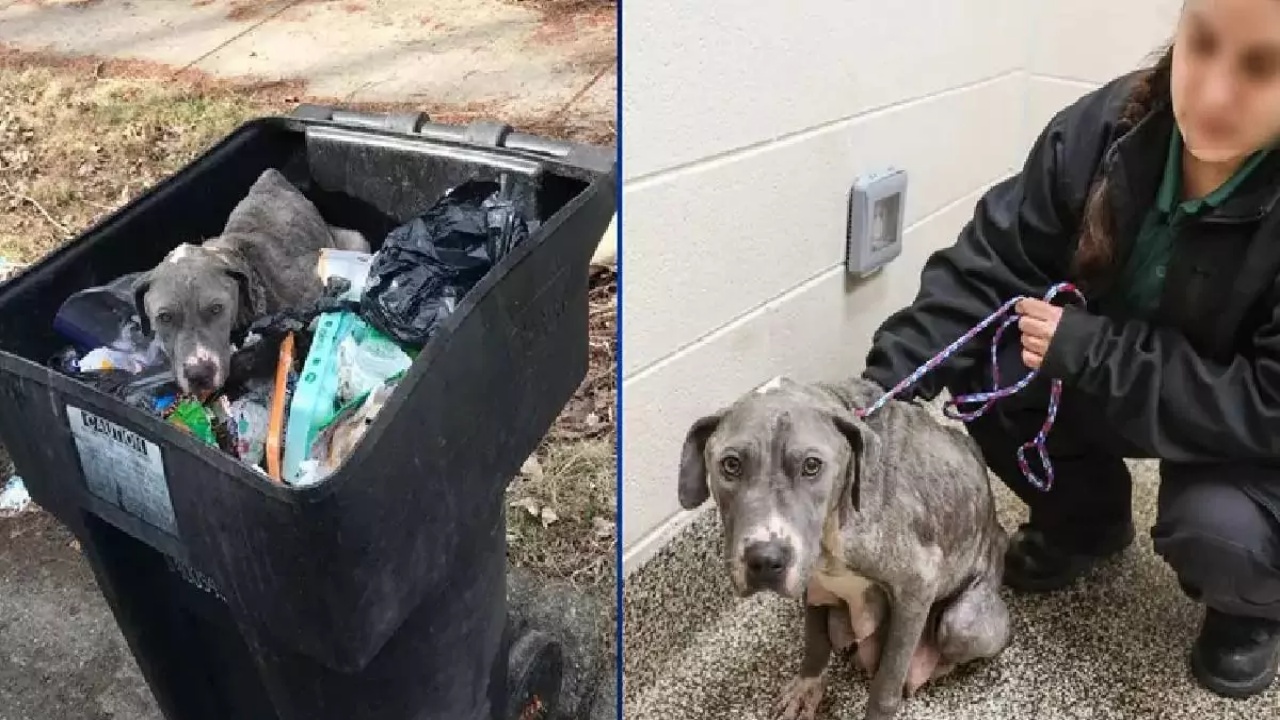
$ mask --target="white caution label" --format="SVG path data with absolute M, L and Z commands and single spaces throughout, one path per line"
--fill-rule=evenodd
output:
M 75 441 L 87 487 L 94 495 L 153 526 L 177 536 L 176 521 L 168 489 L 162 454 L 158 446 L 142 436 L 115 423 L 68 404 L 66 408 L 69 426 Z

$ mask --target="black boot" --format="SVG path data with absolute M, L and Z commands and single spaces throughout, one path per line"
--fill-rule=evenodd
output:
M 1255 695 L 1267 689 L 1274 681 L 1280 656 L 1280 621 L 1227 615 L 1212 609 L 1206 609 L 1205 617 L 1199 634 L 1192 649 L 1190 660 L 1192 673 L 1202 686 L 1222 696 L 1241 699 Z
M 1031 524 L 1024 524 L 1011 538 L 1005 557 L 1004 584 L 1014 590 L 1022 592 L 1045 592 L 1063 589 L 1084 575 L 1102 560 L 1120 553 L 1132 543 L 1135 533 L 1132 523 L 1126 522 L 1090 535 L 1087 539 L 1072 539 L 1049 534 Z

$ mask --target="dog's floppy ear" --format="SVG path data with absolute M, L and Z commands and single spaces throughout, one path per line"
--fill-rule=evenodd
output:
M 249 268 L 248 264 L 234 251 L 220 248 L 214 251 L 225 271 L 236 282 L 239 289 L 237 314 L 234 325 L 239 329 L 250 325 L 266 312 L 266 303 L 265 292 Z
M 152 277 L 150 271 L 140 275 L 134 282 L 132 287 L 135 310 L 138 318 L 141 331 L 146 337 L 151 335 L 152 329 L 145 305 L 145 298 L 152 285 Z
M 262 313 L 261 309 L 265 305 L 260 298 L 260 293 L 255 293 L 255 286 L 251 277 L 245 269 L 236 267 L 229 267 L 227 272 L 236 282 L 239 289 L 238 314 L 235 323 L 237 327 L 246 327 L 253 323 Z
M 717 427 L 723 417 L 724 411 L 702 417 L 694 421 L 687 432 L 682 450 L 679 475 L 678 490 L 679 502 L 684 509 L 689 510 L 695 509 L 708 499 L 710 494 L 707 479 L 707 472 L 704 454 L 707 440 Z
M 847 475 L 841 488 L 838 501 L 839 521 L 842 527 L 851 520 L 850 513 L 861 511 L 860 493 L 862 481 L 866 474 L 868 465 L 877 443 L 874 435 L 865 424 L 850 413 L 838 413 L 833 415 L 834 424 L 850 445 L 851 455 Z

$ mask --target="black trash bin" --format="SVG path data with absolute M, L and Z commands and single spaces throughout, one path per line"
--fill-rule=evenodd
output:
M 499 125 L 441 126 L 418 114 L 375 115 L 304 105 L 293 116 L 250 121 L 181 170 L 0 288 L 0 433 L 34 499 L 74 531 L 157 700 L 169 720 L 488 720 L 546 705 L 561 659 L 556 646 L 536 636 L 513 637 L 506 622 L 504 490 L 581 381 L 588 367 L 588 262 L 614 211 L 616 175 L 613 151 L 526 136 Z M 303 488 L 280 486 L 163 421 L 48 368 L 44 362 L 64 344 L 51 328 L 55 312 L 69 294 L 157 264 L 172 247 L 215 235 L 259 173 L 275 166 L 308 195 L 330 222 L 360 230 L 375 243 L 461 181 L 509 176 L 533 184 L 543 224 L 481 279 L 431 339 L 353 454 L 321 484 Z M 527 684 L 508 688 L 508 674 Z M 509 668 L 509 655 L 526 666 Z

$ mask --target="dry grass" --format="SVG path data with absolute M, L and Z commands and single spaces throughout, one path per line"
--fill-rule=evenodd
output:
M 510 485 L 507 529 L 510 558 L 515 565 L 537 568 L 546 574 L 582 587 L 602 589 L 614 580 L 615 507 L 616 489 L 614 440 L 609 436 L 573 442 L 546 442 L 538 452 L 536 464 L 526 462 L 526 470 Z
M 338 104 L 334 99 L 300 96 L 297 83 L 234 83 L 190 72 L 174 75 L 171 68 L 143 62 L 64 57 L 15 51 L 0 45 L 0 257 L 21 262 L 34 260 L 188 161 L 215 140 L 251 116 L 287 113 L 300 102 Z M 615 141 L 612 123 L 595 123 L 556 114 L 545 117 L 504 117 L 500 107 L 429 107 L 433 119 L 451 123 L 498 117 L 527 133 L 607 145 Z M 374 111 L 403 110 L 411 106 L 383 103 L 345 104 L 349 107 Z
M 164 84 L 66 75 L 42 67 L 11 71 L 0 64 L 0 255 L 15 261 L 31 262 L 183 164 L 259 109 L 231 93 L 207 96 Z
M 538 568 L 546 573 L 581 586 L 607 590 L 615 578 L 616 503 L 617 483 L 615 451 L 616 345 L 616 277 L 611 270 L 597 270 L 591 289 L 591 363 L 587 376 L 534 457 L 509 489 L 508 533 L 511 557 L 516 564 Z
M 206 147 L 249 117 L 285 111 L 304 98 L 203 80 L 152 77 L 136 68 L 78 62 L 69 64 L 0 52 L 0 256 L 17 262 L 33 262 L 149 186 L 187 163 Z M 616 490 L 613 437 L 615 281 L 611 273 L 602 272 L 592 282 L 592 364 L 589 376 L 544 442 L 528 472 L 511 484 L 509 518 L 510 552 L 513 562 L 593 589 L 605 589 L 614 577 L 614 501 Z M 515 124 L 534 132 L 591 141 L 598 128 L 574 134 L 572 124 L 546 125 L 530 120 Z M 0 467 L 7 461 L 0 447 Z

